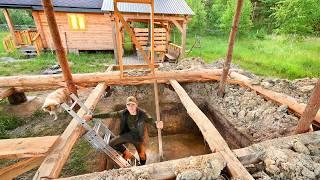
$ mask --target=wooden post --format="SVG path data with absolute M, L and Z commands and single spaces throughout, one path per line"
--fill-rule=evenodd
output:
M 181 52 L 182 50 L 181 54 L 181 58 L 184 58 L 185 56 L 186 46 L 187 30 L 187 22 L 184 21 L 182 25 L 182 30 L 183 30 L 181 34 L 181 45 L 182 49 Z
M 40 34 L 41 39 L 43 46 L 43 48 L 48 48 L 48 44 L 46 40 L 46 37 L 44 33 L 43 27 L 41 21 L 40 14 L 39 16 L 39 11 L 32 11 L 32 15 L 34 19 L 34 21 L 37 27 L 37 30 Z
M 15 34 L 14 26 L 9 14 L 8 10 L 5 8 L 4 7 L 3 11 L 5 18 L 7 22 L 8 27 L 10 31 L 11 35 L 16 46 L 17 46 L 19 45 Z
M 154 78 L 155 76 L 155 72 L 154 51 L 154 45 L 155 47 L 154 40 L 154 0 L 151 0 L 151 8 L 150 21 L 151 39 L 151 60 L 150 58 L 151 62 L 152 74 Z M 160 114 L 159 99 L 158 84 L 156 79 L 155 77 L 154 83 L 155 102 L 156 110 L 156 114 L 157 122 L 160 122 L 161 120 Z M 157 129 L 158 135 L 159 154 L 160 161 L 164 160 L 163 159 L 163 151 L 162 140 L 162 136 L 161 129 Z
M 114 48 L 114 52 L 115 64 L 119 64 L 118 52 L 119 50 L 117 44 L 116 30 L 115 23 L 115 19 L 114 15 L 111 16 L 112 32 L 112 37 Z
M 123 70 L 123 65 L 122 50 L 121 46 L 122 46 L 121 34 L 119 26 L 119 20 L 118 16 L 115 16 L 115 22 L 116 38 L 117 54 L 119 64 L 120 68 L 120 78 L 122 79 L 124 75 L 123 74 L 124 68 Z M 117 11 L 116 9 L 118 8 L 115 8 L 115 12 L 116 11 Z M 116 7 L 116 1 L 115 3 L 115 7 Z
M 238 25 L 240 20 L 240 16 L 243 3 L 243 0 L 238 0 L 235 15 L 234 13 L 233 23 L 229 38 L 229 44 L 227 52 L 226 59 L 224 63 L 223 72 L 220 83 L 218 94 L 220 97 L 224 96 L 226 79 L 229 72 L 230 66 L 232 60 L 233 50 L 236 34 L 238 29 Z
M 319 79 L 313 91 L 306 107 L 297 126 L 296 130 L 296 134 L 304 133 L 309 131 L 311 123 L 315 118 L 316 115 L 319 110 L 320 106 L 320 99 L 319 101 L 320 93 L 320 79 Z
M 46 16 L 49 27 L 50 33 L 51 34 L 55 49 L 58 60 L 62 70 L 65 82 L 70 93 L 78 94 L 77 93 L 77 89 L 74 83 L 73 82 L 71 71 L 69 67 L 67 57 L 64 48 L 63 48 L 61 39 L 56 21 L 54 14 L 53 7 L 51 1 L 52 0 L 42 0 L 43 5 L 45 14 Z

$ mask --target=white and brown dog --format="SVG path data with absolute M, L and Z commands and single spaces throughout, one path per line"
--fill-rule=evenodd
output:
M 60 106 L 62 103 L 66 103 L 70 102 L 69 91 L 65 88 L 60 88 L 55 91 L 51 93 L 47 96 L 43 105 L 42 108 L 45 112 L 49 112 L 50 115 L 54 115 L 54 120 L 57 120 L 58 116 L 57 117 L 57 112 L 61 112 L 61 110 L 62 110 Z

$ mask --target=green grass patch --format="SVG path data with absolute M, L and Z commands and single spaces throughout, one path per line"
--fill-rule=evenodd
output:
M 76 143 L 71 152 L 71 155 L 62 170 L 61 177 L 66 177 L 93 172 L 94 167 L 94 163 L 93 161 L 97 158 L 92 156 L 95 154 L 95 151 L 86 140 L 82 138 Z
M 9 138 L 7 131 L 13 130 L 14 129 L 23 124 L 23 120 L 18 117 L 12 114 L 7 114 L 6 112 L 0 111 L 0 139 L 4 139 Z
M 3 43 L 2 42 L 4 38 L 8 35 L 9 35 L 9 32 L 0 32 L 0 41 L 1 39 L 0 46 L 0 58 L 2 54 L 6 53 L 4 47 L 3 48 Z
M 320 38 L 309 38 L 298 40 L 293 40 L 289 38 L 285 38 L 273 36 L 267 36 L 263 39 L 258 39 L 252 38 L 250 39 L 242 37 L 237 39 L 235 43 L 233 58 L 233 63 L 238 64 L 244 69 L 248 70 L 258 75 L 292 79 L 308 77 L 320 77 Z M 198 56 L 206 60 L 206 62 L 211 63 L 219 59 L 224 58 L 227 50 L 228 42 L 228 36 L 206 36 L 201 38 L 201 48 L 194 48 L 187 56 Z M 191 34 L 187 42 L 187 48 L 191 48 L 196 39 Z
M 42 53 L 41 55 L 29 60 L 26 60 L 14 62 L 0 62 L 0 76 L 7 76 L 23 74 L 40 74 L 46 69 L 57 63 L 57 61 L 54 54 L 48 52 L 46 53 Z M 113 55 L 105 53 L 82 53 L 79 55 L 73 54 L 69 54 L 68 57 L 70 64 L 71 69 L 73 73 L 81 73 L 100 72 L 105 70 L 107 65 L 113 63 Z

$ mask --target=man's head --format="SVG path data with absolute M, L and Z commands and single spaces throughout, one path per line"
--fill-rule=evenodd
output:
M 128 110 L 131 115 L 136 115 L 138 103 L 137 104 L 137 99 L 133 96 L 129 96 L 126 101 L 126 106 Z

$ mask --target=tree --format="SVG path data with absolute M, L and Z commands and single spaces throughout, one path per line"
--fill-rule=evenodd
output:
M 252 26 L 251 13 L 252 15 L 252 5 L 250 0 L 244 0 L 244 2 L 241 13 L 239 26 L 238 27 L 238 32 L 241 33 L 248 32 Z M 229 32 L 232 24 L 233 18 L 235 11 L 235 9 L 237 2 L 236 0 L 228 0 L 226 8 L 224 12 L 221 17 L 221 21 L 220 28 L 225 31 Z
M 320 28 L 320 7 L 319 9 L 320 0 L 283 0 L 278 3 L 273 14 L 276 20 L 277 29 L 274 31 L 278 33 L 290 34 L 294 34 L 303 35 L 319 33 Z
M 189 5 L 194 12 L 195 14 L 192 18 L 192 19 L 188 26 L 193 32 L 202 33 L 203 33 L 206 28 L 206 18 L 207 14 L 205 10 L 205 3 L 200 0 L 187 0 L 188 5 Z

